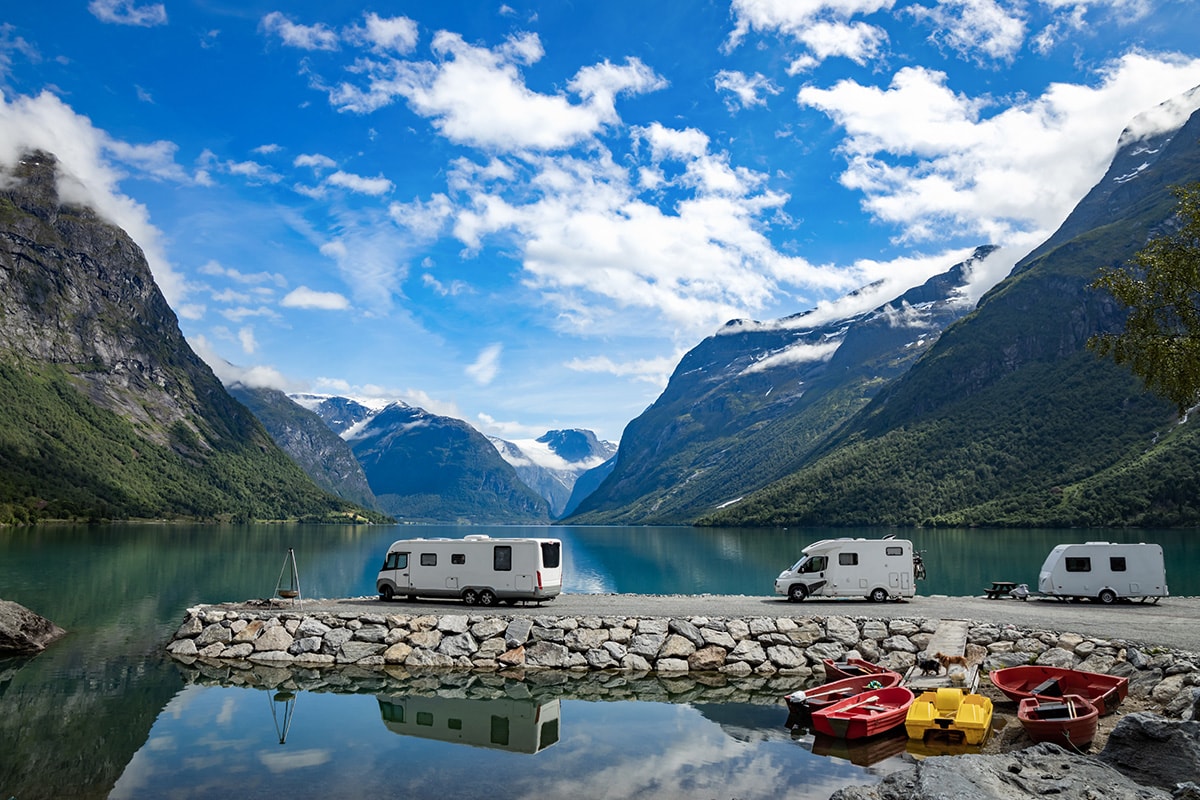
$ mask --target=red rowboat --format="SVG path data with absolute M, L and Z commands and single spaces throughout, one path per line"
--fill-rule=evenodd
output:
M 884 672 L 854 676 L 834 681 L 815 687 L 794 692 L 783 698 L 790 712 L 784 726 L 790 729 L 801 726 L 807 726 L 810 713 L 829 706 L 837 702 L 869 690 L 898 686 L 902 679 L 902 675 L 886 669 Z
M 1082 695 L 1096 705 L 1101 715 L 1111 713 L 1128 694 L 1128 679 L 1124 677 L 1044 665 L 1021 665 L 995 670 L 990 675 L 990 680 L 997 688 L 1012 700 L 1019 701 L 1030 696 L 1061 697 L 1068 694 Z
M 897 686 L 875 690 L 871 690 L 840 701 L 823 709 L 813 712 L 812 717 L 813 728 L 815 732 L 846 739 L 858 739 L 876 735 L 904 724 L 906 715 L 915 698 L 913 692 L 906 687 Z
M 886 668 L 860 658 L 850 658 L 843 661 L 838 661 L 834 659 L 824 659 L 822 663 L 825 669 L 826 679 L 829 682 L 845 678 L 859 676 L 868 674 L 877 675 L 881 673 L 891 671 Z
M 1081 750 L 1086 748 L 1092 741 L 1095 735 L 1100 714 L 1097 706 L 1081 695 L 1069 694 L 1061 698 L 1054 698 L 1042 696 L 1023 698 L 1019 703 L 1017 717 L 1028 735 L 1035 742 L 1050 742 Z

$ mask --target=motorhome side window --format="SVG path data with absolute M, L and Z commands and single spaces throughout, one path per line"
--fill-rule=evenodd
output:
M 1125 557 L 1110 557 L 1110 571 L 1115 572 L 1123 572 L 1127 570 Z
M 403 569 L 408 567 L 408 553 L 391 552 L 387 554 L 383 569 Z
M 437 566 L 437 553 L 422 553 L 420 556 L 420 566 Z
M 1067 572 L 1091 572 L 1090 557 L 1067 557 L 1065 560 L 1065 568 Z
M 561 558 L 561 546 L 559 542 L 541 542 L 541 549 L 543 566 L 547 568 L 555 568 L 559 567 Z
M 511 571 L 512 567 L 512 546 L 505 545 L 494 547 L 494 564 L 493 569 L 497 571 Z
M 457 553 L 451 555 L 451 564 L 456 565 L 461 565 L 465 564 L 465 554 Z
M 838 556 L 838 564 L 844 566 L 853 566 L 859 564 L 857 553 L 842 552 Z
M 885 548 L 885 552 L 887 556 L 901 556 L 905 553 L 902 547 L 894 546 L 889 546 Z
M 814 556 L 801 566 L 800 573 L 803 574 L 818 572 L 823 572 L 827 567 L 827 556 Z

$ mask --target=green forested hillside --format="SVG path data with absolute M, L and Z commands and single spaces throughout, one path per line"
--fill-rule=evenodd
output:
M 1102 180 L 1052 238 L 1017 265 L 1012 275 L 987 294 L 974 312 L 950 327 L 911 370 L 883 390 L 801 469 L 742 501 L 705 518 L 702 524 L 733 525 L 891 525 L 1114 526 L 1200 524 L 1200 465 L 1195 424 L 1178 420 L 1170 403 L 1152 395 L 1127 371 L 1085 349 L 1090 335 L 1120 328 L 1125 314 L 1109 296 L 1088 287 L 1100 268 L 1121 265 L 1172 220 L 1175 202 L 1170 186 L 1200 180 L 1200 114 L 1182 129 L 1149 142 L 1130 141 Z
M 195 452 L 198 437 L 181 422 L 172 431 L 171 447 L 154 444 L 139 436 L 126 420 L 91 403 L 67 374 L 55 366 L 28 367 L 0 361 L 0 497 L 0 523 L 25 523 L 45 519 L 180 518 L 238 521 L 261 519 L 347 519 L 359 513 L 355 507 L 320 491 L 271 441 L 260 427 L 244 439 L 221 438 L 210 452 Z M 193 458 L 179 456 L 193 450 Z

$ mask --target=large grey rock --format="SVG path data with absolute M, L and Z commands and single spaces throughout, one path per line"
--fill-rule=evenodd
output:
M 1190 781 L 1200 783 L 1200 721 L 1172 721 L 1151 713 L 1140 712 L 1127 715 L 1118 722 L 1097 758 L 1142 784 L 1170 789 L 1179 783 Z
M 0 654 L 9 653 L 39 653 L 52 643 L 66 634 L 65 630 L 21 605 L 12 601 L 0 600 Z
M 955 800 L 962 798 L 973 800 L 1029 800 L 1033 798 L 1052 797 L 1058 800 L 1169 800 L 1170 794 L 1158 789 L 1139 785 L 1110 766 L 1095 759 L 1074 755 L 1054 744 L 1038 744 L 1026 749 L 1000 755 L 969 755 L 927 758 L 913 766 L 893 772 L 877 785 L 849 787 L 834 792 L 830 800 Z

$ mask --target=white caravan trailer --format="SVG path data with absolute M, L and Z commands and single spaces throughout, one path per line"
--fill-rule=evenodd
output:
M 562 588 L 561 541 L 557 539 L 525 538 L 494 538 L 484 535 L 470 535 L 460 539 L 443 538 L 399 540 L 390 545 L 376 582 L 378 594 L 385 601 L 397 596 L 407 597 L 460 598 L 469 604 L 491 606 L 500 601 L 514 603 L 518 600 L 542 602 L 557 596 Z
M 377 695 L 381 716 L 386 727 L 394 733 L 454 743 L 530 754 L 538 752 L 558 742 L 560 735 L 560 700 L 554 699 L 515 698 L 504 696 L 492 699 L 476 699 L 444 697 Z
M 786 596 L 791 602 L 799 602 L 808 597 L 863 597 L 878 602 L 916 596 L 914 577 L 923 577 L 923 573 L 917 574 L 912 543 L 908 540 L 888 538 L 883 539 L 839 538 L 818 541 L 802 549 L 803 556 L 796 564 L 781 573 L 775 581 L 775 594 Z
M 1124 598 L 1156 599 L 1168 596 L 1163 555 L 1161 545 L 1144 543 L 1128 544 L 1101 542 L 1088 542 L 1077 544 L 1060 544 L 1053 548 L 1043 563 L 1039 574 L 1038 589 L 1041 594 L 1066 599 L 1090 598 L 1106 605 Z

